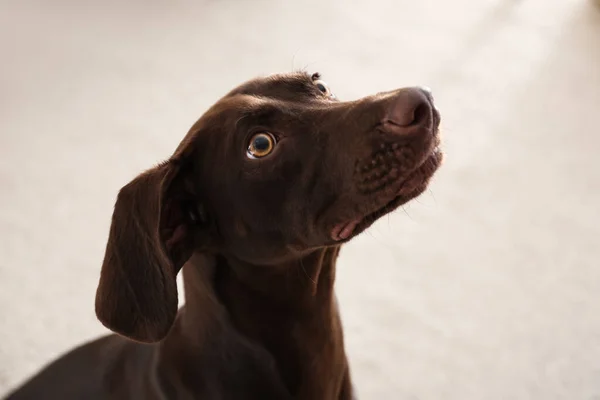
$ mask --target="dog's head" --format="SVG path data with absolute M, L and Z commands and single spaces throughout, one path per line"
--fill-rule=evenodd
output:
M 195 251 L 219 253 L 254 264 L 272 266 L 322 247 L 337 245 L 360 233 L 380 217 L 423 192 L 442 159 L 438 136 L 439 115 L 428 91 L 418 88 L 404 88 L 348 102 L 339 101 L 317 74 L 293 73 L 256 79 L 239 86 L 216 103 L 197 121 L 169 160 L 139 176 L 121 190 L 117 199 L 96 302 L 97 317 L 110 329 L 136 340 L 155 341 L 165 337 L 175 317 L 177 305 L 176 273 Z

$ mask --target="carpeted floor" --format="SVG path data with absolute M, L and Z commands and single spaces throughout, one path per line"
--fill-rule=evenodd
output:
M 591 0 L 459 0 L 251 1 L 141 2 L 37 1 L 0 2 L 0 395 L 63 351 L 106 332 L 94 316 L 93 300 L 115 195 L 120 187 L 142 170 L 170 155 L 191 124 L 210 104 L 236 84 L 256 75 L 302 68 L 320 72 L 342 100 L 407 85 L 421 84 L 432 87 L 443 116 L 447 160 L 428 193 L 367 231 L 342 251 L 337 286 L 355 383 L 362 399 L 451 400 L 600 399 L 600 168 L 596 159 L 600 142 L 600 11 Z

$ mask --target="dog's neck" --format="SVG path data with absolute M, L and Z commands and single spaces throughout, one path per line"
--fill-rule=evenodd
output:
M 272 357 L 283 380 L 292 393 L 303 393 L 308 396 L 315 391 L 328 391 L 333 381 L 339 384 L 347 372 L 341 324 L 333 289 L 335 276 L 335 266 L 340 247 L 331 247 L 314 251 L 300 258 L 275 267 L 251 265 L 228 257 L 197 255 L 184 267 L 184 279 L 186 304 L 180 316 L 180 328 L 185 336 L 195 341 L 197 346 L 212 345 L 211 339 L 220 334 L 214 330 L 234 330 L 257 346 L 267 350 Z M 207 316 L 207 310 L 211 310 L 212 314 Z
M 336 263 L 340 247 L 329 247 L 312 251 L 302 256 L 274 265 L 265 266 L 252 264 L 227 257 L 218 257 L 216 269 L 216 287 L 223 290 L 220 294 L 224 301 L 236 301 L 242 292 L 249 298 L 245 300 L 254 301 L 256 296 L 271 301 L 276 301 L 280 307 L 288 308 L 290 312 L 315 306 L 323 307 L 325 302 L 332 297 Z M 233 293 L 227 293 L 228 286 L 235 281 L 236 289 Z

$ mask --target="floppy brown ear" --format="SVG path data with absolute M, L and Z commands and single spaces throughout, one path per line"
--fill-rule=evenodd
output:
M 192 226 L 185 207 L 190 204 L 189 193 L 185 193 L 185 186 L 182 182 L 182 167 L 178 162 L 170 161 L 143 173 L 121 189 L 116 202 L 98 288 L 96 294 L 96 313 L 98 318 L 107 328 L 131 339 L 142 342 L 157 342 L 166 336 L 175 319 L 178 301 L 176 275 L 192 253 Z

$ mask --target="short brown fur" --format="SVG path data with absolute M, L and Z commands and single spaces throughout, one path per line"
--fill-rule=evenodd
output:
M 12 400 L 31 399 L 261 399 L 333 400 L 354 398 L 348 363 L 345 355 L 342 325 L 333 289 L 339 248 L 383 215 L 422 193 L 442 160 L 438 136 L 439 115 L 429 92 L 416 88 L 401 89 L 347 102 L 337 101 L 313 74 L 293 73 L 254 79 L 231 91 L 199 118 L 169 160 L 147 171 L 121 189 L 116 202 L 96 299 L 96 313 L 103 324 L 117 333 L 88 343 L 59 358 L 7 398 Z M 277 142 L 270 155 L 256 159 L 247 156 L 248 143 L 259 132 L 267 132 Z M 176 276 L 183 269 L 186 303 L 178 312 Z

